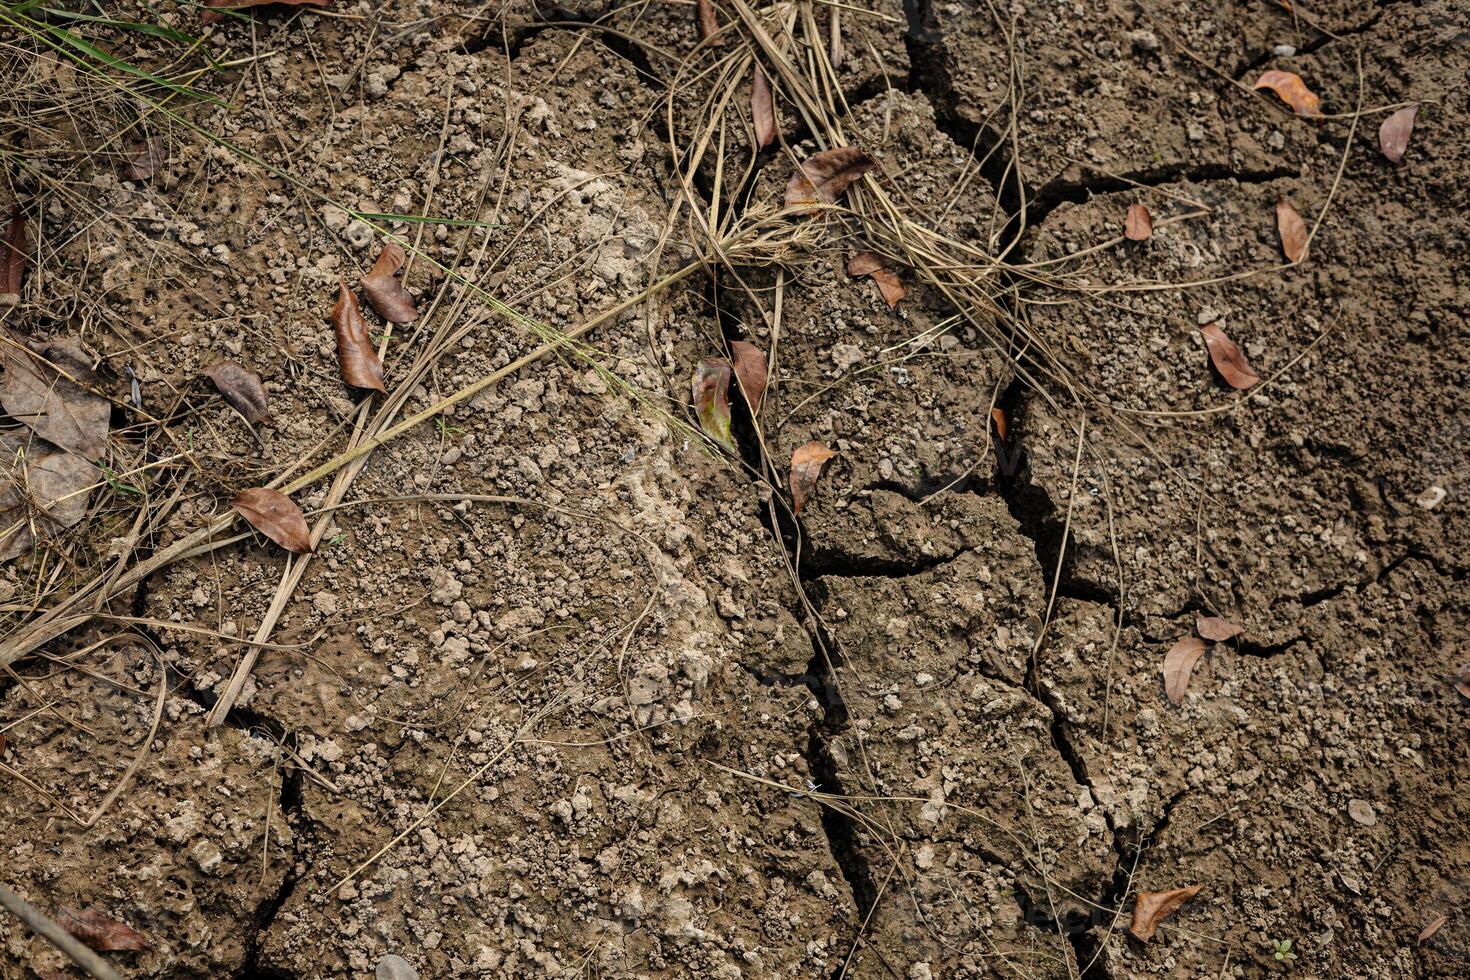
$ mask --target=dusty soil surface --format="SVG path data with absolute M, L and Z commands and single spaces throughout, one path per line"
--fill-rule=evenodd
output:
M 387 341 L 387 381 L 408 416 L 536 349 L 545 338 L 488 297 L 557 332 L 646 294 L 581 339 L 374 450 L 335 510 L 326 478 L 295 494 L 310 519 L 331 523 L 225 724 L 205 723 L 289 568 L 285 551 L 252 534 L 157 570 L 0 678 L 1 881 L 46 912 L 91 907 L 146 934 L 148 949 L 106 955 L 127 976 L 329 978 L 422 976 L 775 977 L 1460 977 L 1470 970 L 1470 698 L 1453 683 L 1470 653 L 1470 398 L 1469 43 L 1454 1 L 1277 3 L 862 2 L 780 7 L 799 61 L 840 9 L 844 53 L 828 103 L 911 221 L 994 255 L 995 310 L 968 310 L 911 268 L 897 309 L 845 263 L 868 245 L 852 221 L 812 218 L 799 261 L 722 261 L 688 223 L 684 194 L 738 216 L 776 209 L 795 162 L 817 150 L 812 123 L 776 88 L 781 134 L 764 153 L 749 150 L 747 83 L 711 68 L 749 36 L 736 5 L 716 5 L 726 44 L 699 46 L 692 3 L 459 4 L 390 2 L 258 10 L 215 26 L 206 41 L 223 65 L 193 82 L 227 105 L 181 103 L 149 118 L 169 157 L 151 179 L 124 179 L 112 150 L 77 162 L 63 186 L 34 177 L 55 148 L 23 143 L 3 151 L 38 247 L 19 303 L 0 309 L 11 337 L 77 340 L 114 403 L 111 446 L 89 521 L 0 570 L 8 634 L 121 555 L 158 553 L 226 510 L 233 492 L 317 464 L 345 447 L 366 396 L 341 384 L 329 314 L 341 275 L 355 283 L 384 242 L 362 214 L 414 246 L 404 277 L 421 315 Z M 689 403 L 690 372 L 735 339 L 756 342 L 776 363 L 758 419 L 735 398 L 735 456 L 701 443 Z M 96 83 L 58 54 L 17 60 L 14 86 L 69 140 L 104 140 Z M 1164 695 L 1162 659 L 1202 614 L 1229 618 L 1243 634 L 1209 647 L 1177 706 Z M 251 429 L 198 374 L 228 357 L 262 376 L 275 421 Z M 0 976 L 81 976 L 47 943 L 0 913 Z M 1299 119 L 1249 88 L 1266 69 L 1296 71 L 1322 96 L 1326 120 Z M 1211 369 L 1198 326 L 1214 322 L 1238 343 L 1264 383 L 1240 395 Z M 814 439 L 837 451 L 799 518 L 784 505 L 790 453 Z M 1126 928 L 1139 893 L 1200 886 L 1147 944 Z M 1423 101 L 1403 167 L 1377 152 L 1384 106 Z M 1276 200 L 1319 224 L 1306 262 L 1282 269 Z M 170 57 L 166 39 L 119 31 L 113 48 L 157 69 Z M 1152 239 L 1122 241 L 1124 213 L 1137 201 L 1153 212 Z M 687 176 L 692 148 L 716 117 L 726 136 Z M 179 6 L 161 16 L 197 34 L 198 11 Z M 133 526 L 138 510 L 167 503 L 164 520 Z M 664 282 L 700 255 L 709 268 Z

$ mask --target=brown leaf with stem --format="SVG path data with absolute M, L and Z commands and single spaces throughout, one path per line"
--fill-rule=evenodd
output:
M 152 136 L 133 145 L 126 158 L 126 164 L 121 172 L 125 180 L 138 181 L 149 179 L 167 162 L 167 149 L 161 136 Z
M 203 374 L 211 380 L 228 403 L 251 425 L 270 422 L 271 418 L 267 394 L 258 375 L 233 361 L 225 360 L 204 369 Z
M 1253 87 L 1257 89 L 1271 89 L 1300 116 L 1320 116 L 1320 98 L 1309 89 L 1301 77 L 1291 72 L 1272 70 L 1263 73 Z
M 1437 917 L 1425 925 L 1418 936 L 1418 943 L 1422 944 L 1434 936 L 1445 925 L 1448 920 L 1449 916 L 1445 914 Z
M 1199 616 L 1196 622 L 1196 631 L 1200 637 L 1206 640 L 1218 642 L 1228 641 L 1244 632 L 1243 627 L 1219 617 Z
M 1129 205 L 1125 219 L 1124 235 L 1128 239 L 1134 241 L 1144 241 L 1150 238 L 1152 233 L 1152 223 L 1151 216 L 1147 208 L 1141 203 L 1136 202 Z
M 391 242 L 383 247 L 369 273 L 361 279 L 360 284 L 370 303 L 378 314 L 386 321 L 399 324 L 411 322 L 417 317 L 416 305 L 413 297 L 395 276 L 406 260 L 405 250 L 398 243 Z
M 298 554 L 310 553 L 312 549 L 310 532 L 302 511 L 288 496 L 271 488 L 253 488 L 242 491 L 232 499 L 231 506 L 254 527 L 288 551 Z
M 850 259 L 847 269 L 849 276 L 870 276 L 878 284 L 881 294 L 891 310 L 906 296 L 907 291 L 900 278 L 889 266 L 886 259 L 874 252 L 859 252 Z
M 1153 938 L 1160 923 L 1175 912 L 1188 900 L 1198 893 L 1202 886 L 1197 885 L 1158 892 L 1139 891 L 1128 930 L 1136 937 L 1146 942 Z
M 1206 649 L 1205 641 L 1196 636 L 1186 635 L 1178 640 L 1164 656 L 1163 672 L 1166 694 L 1171 702 L 1177 706 L 1183 702 L 1193 668 Z
M 1309 249 L 1309 239 L 1307 229 L 1303 220 L 1293 206 L 1285 198 L 1279 198 L 1276 203 L 1276 210 L 1278 229 L 1284 255 L 1293 263 L 1299 263 L 1307 257 Z
M 4 237 L 0 241 L 0 294 L 20 294 L 30 249 L 26 229 L 26 217 L 16 205 L 12 210 L 10 219 Z
M 96 459 L 105 453 L 108 441 L 111 407 L 106 398 L 87 389 L 98 383 L 82 350 L 70 341 L 57 341 L 33 351 L 14 344 L 5 345 L 3 351 L 4 374 L 0 378 L 0 403 L 8 414 L 48 441 L 87 459 Z
M 807 215 L 818 214 L 821 204 L 834 204 L 851 185 L 863 175 L 876 167 L 875 161 L 861 148 L 854 146 L 843 146 L 819 152 L 806 160 L 788 182 L 785 191 L 785 205 Z
M 724 38 L 718 35 L 719 26 L 712 0 L 696 0 L 696 21 L 699 39 L 708 46 L 721 46 L 724 42 Z
M 768 368 L 765 355 L 756 345 L 745 341 L 732 341 L 730 346 L 732 351 L 734 372 L 740 388 L 753 415 L 758 414 L 768 382 Z
M 773 95 L 770 84 L 758 62 L 754 68 L 752 83 L 751 105 L 756 141 L 757 150 L 767 147 L 775 140 L 778 128 Z
M 262 6 L 277 4 L 284 6 L 294 6 L 311 5 L 325 8 L 330 5 L 331 0 L 204 0 L 204 5 L 207 9 L 201 14 L 201 22 L 207 24 L 217 22 L 225 18 L 225 11 L 237 11 Z
M 692 399 L 701 428 L 707 435 L 732 453 L 736 451 L 731 430 L 731 413 L 728 393 L 732 375 L 731 363 L 722 358 L 706 358 L 699 363 L 692 377 L 691 386 Z
M 1237 345 L 1231 340 L 1216 323 L 1209 323 L 1199 328 L 1205 339 L 1210 360 L 1216 369 L 1229 385 L 1237 389 L 1246 390 L 1259 382 L 1260 378 L 1252 369 Z
M 796 449 L 792 457 L 790 476 L 790 484 L 794 512 L 799 515 L 815 490 L 816 484 L 827 461 L 837 454 L 818 441 L 813 440 Z
M 1379 131 L 1380 149 L 1385 158 L 1396 165 L 1401 165 L 1413 131 L 1419 105 L 1416 103 L 1392 113 L 1381 125 Z
M 62 905 L 58 910 L 56 921 L 61 927 L 95 951 L 101 952 L 142 950 L 148 947 L 148 941 L 144 936 L 120 921 L 111 918 L 90 907 L 79 912 L 74 912 Z
M 340 295 L 331 315 L 337 340 L 339 368 L 342 377 L 347 384 L 354 387 L 385 392 L 383 369 L 370 337 L 367 324 L 362 314 L 356 298 L 348 288 L 344 277 L 340 282 Z

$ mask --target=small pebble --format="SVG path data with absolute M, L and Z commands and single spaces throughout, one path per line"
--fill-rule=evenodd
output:
M 395 954 L 387 954 L 378 962 L 375 973 L 376 980 L 418 980 L 419 974 L 406 960 Z
M 1447 491 L 1440 486 L 1432 485 L 1423 491 L 1416 499 L 1416 504 L 1423 509 L 1431 510 L 1438 506 L 1447 497 Z

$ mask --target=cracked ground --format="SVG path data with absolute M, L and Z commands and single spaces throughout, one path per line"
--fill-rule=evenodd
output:
M 450 330 L 447 351 L 406 395 L 418 411 L 535 349 L 542 340 L 431 265 L 437 262 L 538 322 L 563 331 L 658 287 L 583 338 L 590 350 L 542 358 L 370 455 L 223 726 L 205 721 L 275 595 L 287 558 L 257 536 L 158 569 L 0 680 L 2 881 L 43 909 L 95 907 L 148 935 L 149 949 L 108 955 L 129 977 L 366 978 L 392 953 L 427 977 L 1137 978 L 1155 976 L 1462 977 L 1470 967 L 1469 701 L 1453 685 L 1470 637 L 1467 292 L 1466 16 L 1452 1 L 1188 4 L 1175 0 L 969 4 L 887 0 L 781 6 L 803 51 L 840 10 L 844 51 L 830 102 L 912 221 L 987 253 L 1003 337 L 917 274 L 896 310 L 845 264 L 863 245 L 855 226 L 817 218 L 821 242 L 802 263 L 722 263 L 672 210 L 683 198 L 739 216 L 777 207 L 794 163 L 818 149 L 811 122 L 780 96 L 778 145 L 750 153 L 746 77 L 726 106 L 726 141 L 685 172 L 710 110 L 692 3 L 387 2 L 259 11 L 217 26 L 209 43 L 236 59 L 196 83 L 222 99 L 165 128 L 170 161 L 152 181 L 124 181 L 103 157 L 73 175 L 65 195 L 9 177 L 35 210 L 36 275 L 6 329 L 81 340 L 122 407 L 132 372 L 193 468 L 158 466 L 147 492 L 175 505 L 138 547 L 165 549 L 225 509 L 232 491 L 342 448 L 361 397 L 339 383 L 329 313 L 338 283 L 368 268 L 381 241 L 357 215 L 375 215 L 422 254 L 404 273 L 422 312 L 386 363 L 390 390 L 431 331 Z M 758 421 L 735 405 L 735 455 L 706 450 L 687 428 L 690 371 L 737 339 L 780 353 Z M 1206 613 L 1244 627 L 1199 662 L 1181 705 L 1164 696 L 1162 657 Z M 254 432 L 197 377 L 225 357 L 264 377 L 276 421 Z M 78 975 L 43 939 L 0 917 L 0 977 Z M 1212 375 L 1196 326 L 1215 321 L 1239 343 L 1266 384 L 1239 397 Z M 810 439 L 838 451 L 799 517 L 768 480 Z M 1297 71 L 1323 96 L 1326 121 L 1298 119 L 1248 89 L 1259 71 Z M 1139 892 L 1201 886 L 1148 944 L 1126 929 Z M 1380 157 L 1374 108 L 1424 101 L 1404 167 Z M 1282 269 L 1273 209 L 1285 197 L 1319 227 L 1305 263 Z M 12 624 L 31 613 L 35 582 L 76 572 L 26 558 L 0 578 Z M 87 92 L 63 58 L 19 63 L 18 91 Z M 1149 242 L 1118 240 L 1130 203 L 1154 212 Z M 730 50 L 743 42 L 737 4 L 715 4 Z M 1003 411 L 1014 465 L 997 465 L 992 407 Z M 308 513 L 328 500 L 325 480 L 296 495 Z M 84 818 L 126 777 L 126 788 L 92 827 Z M 660 278 L 699 256 L 709 265 L 668 286 Z M 194 10 L 163 15 L 194 32 Z

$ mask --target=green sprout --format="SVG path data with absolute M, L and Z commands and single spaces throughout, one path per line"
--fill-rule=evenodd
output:
M 105 464 L 99 463 L 100 468 L 108 485 L 116 491 L 138 496 L 142 495 L 143 491 L 138 487 L 121 481 L 115 472 Z
M 1273 958 L 1277 961 L 1289 964 L 1293 962 L 1298 958 L 1292 950 L 1293 943 L 1291 939 L 1283 940 L 1272 940 L 1273 952 Z

